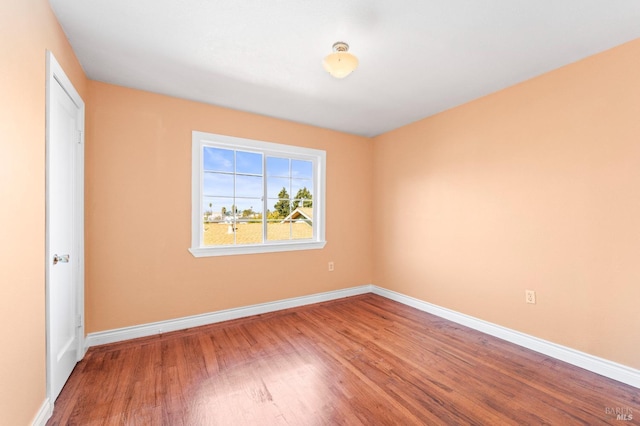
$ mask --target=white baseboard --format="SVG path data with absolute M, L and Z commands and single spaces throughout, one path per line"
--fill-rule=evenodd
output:
M 112 343 L 205 325 L 291 308 L 368 293 L 373 293 L 401 303 L 510 342 L 629 385 L 640 388 L 640 370 L 629 367 L 532 336 L 442 307 L 396 292 L 373 285 L 362 285 L 362 286 L 248 306 L 170 320 L 88 334 L 85 340 L 85 348 L 98 345 Z
M 370 284 L 361 286 L 304 296 L 248 306 L 170 320 L 151 323 L 88 334 L 85 340 L 85 348 L 89 347 L 143 337 L 195 327 L 261 314 L 332 300 L 373 292 Z
M 38 412 L 34 418 L 32 422 L 32 426 L 45 426 L 48 419 L 52 416 L 53 412 L 53 406 L 48 398 L 46 398 Z
M 640 389 L 640 370 L 636 369 L 563 346 L 473 317 L 451 310 L 396 292 L 372 285 L 371 289 L 372 293 L 376 294 L 403 304 L 485 333 L 554 358 Z

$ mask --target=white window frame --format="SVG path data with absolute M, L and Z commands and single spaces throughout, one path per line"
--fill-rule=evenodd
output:
M 193 130 L 192 135 L 192 237 L 190 251 L 194 257 L 200 257 L 251 254 L 302 250 L 321 249 L 326 245 L 325 235 L 326 157 L 326 151 L 301 147 L 208 133 Z M 265 241 L 257 244 L 241 244 L 214 246 L 204 246 L 203 241 L 203 222 L 202 217 L 203 205 L 203 156 L 204 147 L 213 147 L 234 150 L 243 150 L 261 153 L 266 156 L 279 156 L 288 158 L 310 160 L 314 162 L 313 222 L 315 230 L 312 240 Z M 266 209 L 263 213 L 263 220 L 266 220 Z

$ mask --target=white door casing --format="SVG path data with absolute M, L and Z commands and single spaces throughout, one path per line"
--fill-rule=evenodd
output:
M 46 305 L 47 365 L 47 395 L 49 402 L 53 404 L 76 364 L 84 355 L 83 341 L 84 337 L 83 315 L 84 307 L 84 103 L 51 52 L 47 52 L 46 117 Z

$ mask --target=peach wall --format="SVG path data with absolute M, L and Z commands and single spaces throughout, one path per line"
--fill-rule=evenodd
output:
M 2 227 L 0 234 L 0 333 L 5 343 L 0 355 L 0 423 L 10 425 L 29 425 L 45 400 L 46 392 L 45 353 L 45 167 L 45 49 L 52 51 L 82 96 L 86 93 L 86 78 L 46 0 L 1 1 L 0 4 L 0 105 L 0 223 Z
M 90 124 L 86 149 L 86 222 L 87 230 L 86 293 L 87 333 L 94 332 L 300 296 L 370 283 L 372 249 L 371 222 L 372 145 L 368 139 L 261 116 L 90 81 L 91 104 L 87 109 L 87 119 Z M 191 130 L 209 132 L 327 150 L 327 246 L 321 250 L 252 255 L 195 258 L 187 251 L 190 245 L 191 183 Z M 335 261 L 335 272 L 327 272 L 328 261 Z
M 374 138 L 374 284 L 635 368 L 640 368 L 640 128 L 640 39 L 502 91 Z M 535 289 L 539 303 L 525 305 L 524 289 Z

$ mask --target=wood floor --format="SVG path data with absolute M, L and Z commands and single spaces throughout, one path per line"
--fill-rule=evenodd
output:
M 48 425 L 430 425 L 550 425 L 640 424 L 640 390 L 603 377 L 375 295 L 370 294 L 136 340 L 90 348 L 84 360 L 79 363 L 59 397 Z M 632 415 L 632 421 L 616 420 L 616 408 Z

